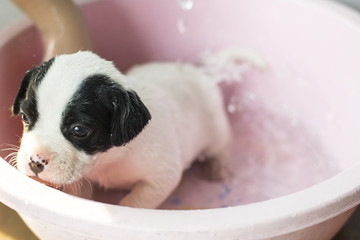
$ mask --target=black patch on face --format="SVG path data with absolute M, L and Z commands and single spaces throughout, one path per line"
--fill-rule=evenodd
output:
M 111 80 L 108 76 L 102 75 L 93 75 L 84 80 L 84 81 L 67 106 L 63 116 L 61 130 L 65 138 L 73 144 L 78 149 L 90 154 L 107 151 L 110 147 L 124 145 L 130 141 L 141 132 L 151 118 L 151 115 L 136 93 L 130 90 L 126 90 L 120 85 Z M 84 137 L 80 137 L 75 135 L 80 128 L 90 130 L 88 135 Z
M 26 73 L 23 79 L 19 90 L 12 107 L 12 111 L 14 115 L 22 114 L 26 116 L 27 121 L 25 124 L 25 126 L 28 131 L 33 128 L 38 118 L 39 114 L 37 110 L 37 105 L 36 92 L 37 88 L 41 82 L 54 61 L 54 57 L 48 61 L 44 62 L 40 65 L 35 67 L 28 71 Z

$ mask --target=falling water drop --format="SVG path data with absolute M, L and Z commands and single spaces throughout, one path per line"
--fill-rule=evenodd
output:
M 227 109 L 228 113 L 233 114 L 237 112 L 238 110 L 239 104 L 239 100 L 237 96 L 232 96 L 228 105 L 227 104 Z
M 180 7 L 184 10 L 189 10 L 193 9 L 194 5 L 194 0 L 177 0 L 178 3 Z
M 180 34 L 182 34 L 182 35 L 186 33 L 188 28 L 187 27 L 187 22 L 186 24 L 185 20 L 181 19 L 179 19 L 177 23 L 177 27 Z
M 227 107 L 227 111 L 232 114 L 236 112 L 236 105 L 233 103 L 229 103 L 229 105 Z
M 249 92 L 246 97 L 247 97 L 248 100 L 254 101 L 256 98 L 256 94 L 252 92 Z

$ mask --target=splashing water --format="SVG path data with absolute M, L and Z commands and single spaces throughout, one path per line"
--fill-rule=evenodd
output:
M 242 82 L 244 79 L 244 75 L 251 71 L 255 69 L 260 70 L 265 70 L 267 67 L 265 61 L 255 53 L 249 50 L 233 47 L 235 48 L 227 48 L 223 50 L 217 52 L 213 52 L 208 50 L 199 55 L 200 61 L 200 66 L 207 75 L 209 75 L 212 80 L 218 83 L 225 82 L 229 83 L 234 82 Z

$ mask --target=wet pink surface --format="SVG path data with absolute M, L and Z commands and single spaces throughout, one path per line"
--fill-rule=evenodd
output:
M 197 168 L 192 167 L 185 172 L 183 180 L 176 190 L 161 207 L 165 209 L 197 209 L 233 206 L 252 203 L 286 195 L 316 184 L 340 172 L 335 159 L 324 151 L 319 139 L 311 133 L 300 123 L 295 123 L 293 119 L 285 116 L 278 115 L 265 108 L 254 96 L 247 94 L 255 89 L 248 84 L 265 81 L 267 73 L 258 73 L 256 69 L 244 76 L 242 82 L 224 82 L 220 84 L 225 96 L 225 107 L 232 106 L 236 108 L 234 113 L 232 109 L 228 114 L 231 124 L 234 138 L 231 150 L 231 160 L 229 168 L 233 176 L 221 182 L 214 182 L 208 181 L 200 176 Z M 96 200 L 116 204 L 125 193 L 120 191 L 104 193 L 100 190 L 96 190 Z
M 252 50 L 265 59 L 268 65 L 266 70 L 251 69 L 244 74 L 242 81 L 221 84 L 226 101 L 226 107 L 231 106 L 229 116 L 235 138 L 232 147 L 232 169 L 234 177 L 223 182 L 213 183 L 200 178 L 190 169 L 185 172 L 183 182 L 160 208 L 182 209 L 224 207 L 261 201 L 295 192 L 325 180 L 356 163 L 360 157 L 358 145 L 360 141 L 360 111 L 355 107 L 360 100 L 360 67 L 360 50 L 357 46 L 360 41 L 360 31 L 354 29 L 353 25 L 330 14 L 313 14 L 317 9 L 292 5 L 285 8 L 281 7 L 287 4 L 285 0 L 272 1 L 271 5 L 264 1 L 235 1 L 225 8 L 220 1 L 197 0 L 192 10 L 186 11 L 180 8 L 176 1 L 167 5 L 167 12 L 160 7 L 166 2 L 160 0 L 144 1 L 134 0 L 130 1 L 106 1 L 90 3 L 83 8 L 93 37 L 97 53 L 114 62 L 122 71 L 134 64 L 156 60 L 195 61 L 202 52 L 229 46 L 238 46 Z M 17 35 L 0 48 L 0 144 L 18 144 L 21 128 L 20 120 L 11 116 L 10 108 L 23 75 L 27 69 L 41 60 L 41 44 L 36 31 L 31 27 Z M 116 203 L 120 197 L 120 192 L 103 192 L 97 188 L 95 200 Z M 177 25 L 180 20 L 186 23 L 186 32 L 179 32 Z M 301 10 L 303 19 L 289 17 Z M 5 151 L 0 153 L 4 157 L 9 153 Z

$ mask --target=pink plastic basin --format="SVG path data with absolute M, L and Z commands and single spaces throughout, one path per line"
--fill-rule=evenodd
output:
M 235 139 L 232 149 L 234 178 L 218 183 L 211 183 L 197 177 L 190 168 L 184 175 L 184 179 L 178 188 L 158 210 L 135 209 L 106 204 L 117 202 L 121 193 L 96 191 L 95 201 L 82 199 L 65 194 L 37 183 L 20 174 L 5 161 L 0 160 L 0 201 L 19 212 L 31 229 L 42 239 L 271 239 L 331 239 L 346 221 L 360 201 L 360 147 L 360 111 L 356 107 L 360 99 L 360 18 L 358 14 L 340 5 L 325 0 L 210 0 L 181 1 L 155 0 L 149 1 L 135 0 L 129 1 L 94 1 L 82 7 L 88 22 L 97 51 L 101 56 L 114 61 L 120 70 L 125 70 L 134 64 L 157 60 L 182 61 L 196 62 L 202 53 L 235 46 L 252 51 L 265 60 L 267 67 L 262 70 L 251 68 L 243 73 L 241 81 L 221 83 Z M 11 116 L 10 108 L 21 78 L 27 69 L 41 61 L 42 49 L 38 33 L 29 23 L 23 22 L 0 32 L 0 144 L 18 144 L 21 133 L 21 121 Z M 2 151 L 0 156 L 4 157 L 10 152 Z

